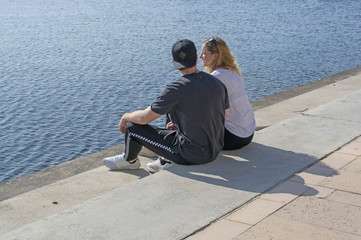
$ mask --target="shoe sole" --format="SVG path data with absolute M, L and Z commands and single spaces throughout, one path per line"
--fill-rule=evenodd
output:
M 172 165 L 170 166 L 168 166 L 164 168 L 157 170 L 155 170 L 147 166 L 147 168 L 150 173 L 154 173 L 159 172 L 159 171 L 168 169 L 172 167 Z
M 133 164 L 130 164 L 121 168 L 116 168 L 119 170 L 135 170 L 140 168 L 141 166 L 140 161 L 139 163 L 139 159 L 138 161 L 137 159 L 138 163 L 134 162 Z
M 115 167 L 107 165 L 104 161 L 103 164 L 111 170 L 135 170 L 140 168 L 141 167 L 140 163 L 137 164 L 133 163 L 135 164 L 131 164 L 127 166 L 125 166 L 121 168 L 118 168 L 115 164 Z
M 152 169 L 152 168 L 147 167 L 148 171 L 153 174 L 160 171 L 160 170 L 157 171 Z

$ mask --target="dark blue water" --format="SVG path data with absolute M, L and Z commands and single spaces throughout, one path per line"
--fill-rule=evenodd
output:
M 179 38 L 188 38 L 194 41 L 200 50 L 202 39 L 217 35 L 226 40 L 241 66 L 249 96 L 253 100 L 303 84 L 357 66 L 361 65 L 361 0 L 287 0 L 220 1 L 110 0 L 99 1 L 91 0 L 1 0 L 0 6 L 0 182 L 11 180 L 27 174 L 114 146 L 123 142 L 123 137 L 118 130 L 118 121 L 124 112 L 147 107 L 168 82 L 175 80 L 179 73 L 172 69 L 170 47 Z M 160 125 L 162 120 L 155 122 Z

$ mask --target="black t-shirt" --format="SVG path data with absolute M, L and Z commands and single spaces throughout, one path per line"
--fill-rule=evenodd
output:
M 177 129 L 178 141 L 176 146 L 183 157 L 190 162 L 197 164 L 207 163 L 212 161 L 217 157 L 223 146 L 224 134 L 225 110 L 229 108 L 228 96 L 226 88 L 222 82 L 208 73 L 202 72 L 188 74 L 183 76 L 176 81 L 168 85 L 151 106 L 152 111 L 161 115 L 168 114 Z

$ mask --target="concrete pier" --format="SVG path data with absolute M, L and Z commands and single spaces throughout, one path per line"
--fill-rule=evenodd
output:
M 153 157 L 141 155 L 142 168 L 138 170 L 110 171 L 102 165 L 102 158 L 121 153 L 121 145 L 15 180 L 0 185 L 0 239 L 187 239 L 302 239 L 306 236 L 314 236 L 309 239 L 353 239 L 361 239 L 361 189 L 358 185 L 361 179 L 360 165 L 361 157 L 361 66 L 341 73 L 280 93 L 253 102 L 258 129 L 252 143 L 244 149 L 233 151 L 224 151 L 213 163 L 197 166 L 176 166 L 152 175 L 144 167 Z

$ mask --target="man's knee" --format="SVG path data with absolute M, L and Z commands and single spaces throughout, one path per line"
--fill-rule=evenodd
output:
M 126 127 L 127 129 L 132 128 L 135 124 L 131 122 L 127 122 Z
M 129 121 L 126 125 L 126 128 L 128 132 L 143 132 L 147 126 L 148 125 L 142 125 L 130 122 Z
M 139 125 L 131 122 L 130 123 L 129 121 L 126 125 L 126 130 L 129 132 L 135 132 L 133 131 L 139 127 Z

